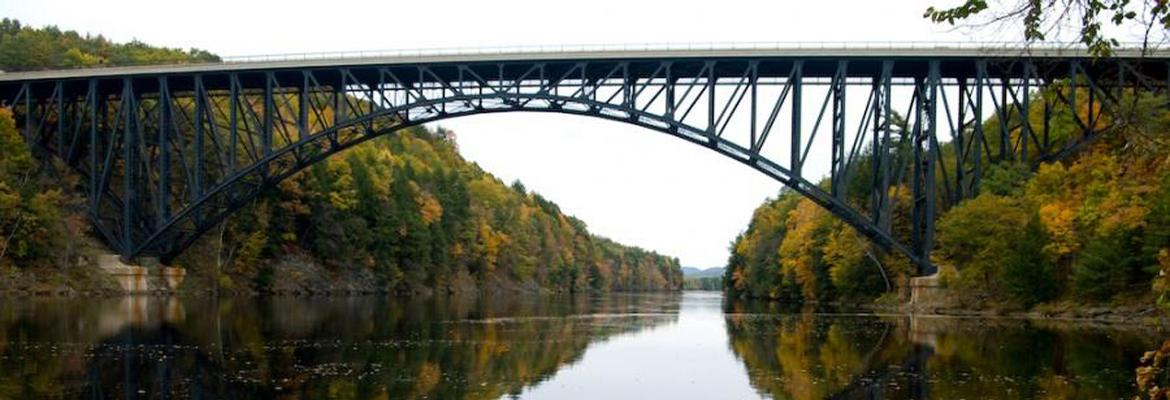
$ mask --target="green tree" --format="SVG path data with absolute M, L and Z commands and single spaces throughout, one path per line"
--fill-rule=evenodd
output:
M 1004 263 L 1002 278 L 1007 297 L 1012 300 L 1029 307 L 1037 303 L 1053 300 L 1059 294 L 1060 280 L 1044 250 L 1047 243 L 1047 236 L 1037 214 L 1033 213 L 1012 247 L 1010 253 L 1003 255 Z
M 1031 232 L 1019 228 L 1028 226 L 1035 213 L 1031 205 L 1018 199 L 986 193 L 952 208 L 938 221 L 938 253 L 944 262 L 951 264 L 959 270 L 961 287 L 992 293 L 1000 293 L 1000 283 L 1009 273 L 1003 260 L 1015 256 L 1025 241 L 1031 246 L 1033 242 L 1041 239 L 1028 236 Z M 1022 258 L 1014 265 L 1020 268 L 1036 268 L 1026 266 L 1027 260 Z
M 1073 282 L 1077 293 L 1095 300 L 1107 300 L 1126 289 L 1142 269 L 1140 246 L 1141 244 L 1134 232 L 1130 230 L 1116 230 L 1102 233 L 1089 240 L 1073 267 Z

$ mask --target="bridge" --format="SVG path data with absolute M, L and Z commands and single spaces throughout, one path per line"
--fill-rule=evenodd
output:
M 271 57 L 215 63 L 30 72 L 0 74 L 0 102 L 12 109 L 24 137 L 44 157 L 55 157 L 82 176 L 93 230 L 126 260 L 151 255 L 166 263 L 238 209 L 303 168 L 360 143 L 413 126 L 468 115 L 520 111 L 561 113 L 617 121 L 658 131 L 708 149 L 764 173 L 820 205 L 878 245 L 906 255 L 924 273 L 929 273 L 935 220 L 942 210 L 978 193 L 983 172 L 991 164 L 1005 162 L 1035 163 L 1063 158 L 1118 126 L 1106 109 L 1127 89 L 1160 90 L 1168 88 L 1170 58 L 1124 49 L 1111 59 L 1094 59 L 1081 49 L 1055 46 L 1026 48 L 966 46 L 798 47 L 596 49 L 307 57 Z M 1050 136 L 1053 124 L 1073 125 L 1080 134 L 1068 139 Z M 810 159 L 829 159 L 827 177 L 804 170 Z M 907 216 L 892 212 L 901 200 L 912 212 Z M 909 234 L 895 234 L 895 224 L 909 226 Z

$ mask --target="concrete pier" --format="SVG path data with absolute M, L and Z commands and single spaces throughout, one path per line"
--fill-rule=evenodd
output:
M 185 270 L 180 268 L 174 268 L 159 264 L 155 261 L 153 266 L 130 265 L 122 262 L 117 254 L 103 254 L 98 257 L 98 263 L 100 268 L 115 279 L 127 294 L 136 294 L 168 292 L 175 292 L 185 276 Z
M 939 274 L 936 273 L 932 275 L 920 277 L 915 277 L 910 279 L 911 298 L 911 306 L 913 306 L 938 299 L 938 297 L 941 293 L 941 287 L 939 279 Z

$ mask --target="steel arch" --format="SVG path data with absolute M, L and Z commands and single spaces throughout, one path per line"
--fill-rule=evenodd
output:
M 583 106 L 581 112 L 565 108 L 530 108 L 510 106 L 498 109 L 485 108 L 446 113 L 430 118 L 414 119 L 345 143 L 330 146 L 328 151 L 305 159 L 281 174 L 266 179 L 263 186 L 228 202 L 229 206 L 209 214 L 200 213 L 199 207 L 215 207 L 214 197 L 225 194 L 227 189 L 281 157 L 307 147 L 312 148 L 315 142 L 328 139 L 336 131 L 378 119 L 395 121 L 403 110 L 425 107 L 438 102 L 414 104 L 380 111 L 376 114 L 313 134 L 301 142 L 284 148 L 239 172 L 178 213 L 133 251 L 137 255 L 149 250 L 173 228 L 198 215 L 212 215 L 193 224 L 196 228 L 173 245 L 170 249 L 158 252 L 166 260 L 171 259 L 188 246 L 202 234 L 260 195 L 264 190 L 274 188 L 276 184 L 315 163 L 369 140 L 413 127 L 442 120 L 473 115 L 513 112 L 549 112 L 591 117 L 630 124 L 667 134 L 707 148 L 750 167 L 778 181 L 791 189 L 812 200 L 881 246 L 897 250 L 916 262 L 917 258 L 912 252 L 848 205 L 802 177 L 793 177 L 787 169 L 765 158 L 751 157 L 746 149 L 728 140 L 717 138 L 708 141 L 679 133 L 686 130 L 698 132 L 697 128 L 686 126 L 676 121 L 664 121 L 661 117 L 630 109 L 622 110 L 604 103 L 582 101 L 569 98 L 550 98 L 568 104 L 579 104 Z M 501 98 L 497 97 L 467 97 L 447 100 L 457 102 Z M 533 100 L 534 96 L 514 95 L 507 100 Z M 605 111 L 630 113 L 631 117 L 623 119 Z M 659 121 L 663 124 L 650 124 L 647 120 Z

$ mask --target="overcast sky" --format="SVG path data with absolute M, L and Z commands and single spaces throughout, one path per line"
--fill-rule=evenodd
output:
M 0 16 L 17 18 L 30 25 L 56 25 L 64 29 L 100 34 L 117 41 L 138 39 L 151 44 L 185 48 L 197 47 L 225 56 L 326 51 L 528 45 L 807 41 L 967 41 L 969 33 L 932 25 L 921 17 L 928 5 L 952 5 L 956 0 L 843 1 L 731 0 L 596 0 L 584 2 L 482 0 L 438 1 L 291 1 L 221 0 L 177 1 L 155 0 L 5 0 L 0 3 Z M 684 265 L 702 267 L 723 266 L 729 243 L 747 224 L 755 207 L 780 190 L 781 184 L 736 162 L 664 134 L 617 123 L 566 115 L 510 113 L 449 120 L 441 124 L 456 131 L 462 155 L 508 182 L 518 179 L 586 222 L 594 233 L 680 258 Z M 996 40 L 996 35 L 982 34 L 981 40 Z

